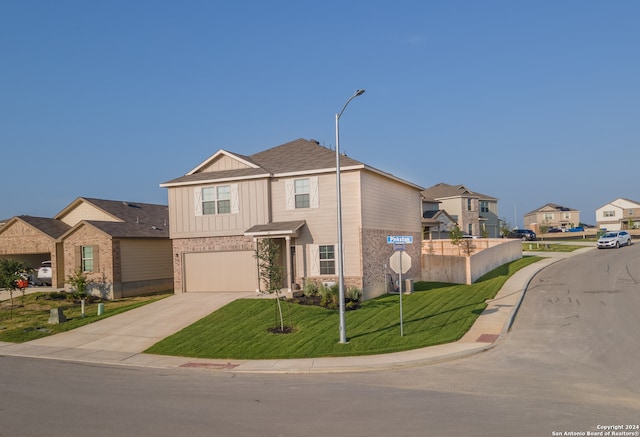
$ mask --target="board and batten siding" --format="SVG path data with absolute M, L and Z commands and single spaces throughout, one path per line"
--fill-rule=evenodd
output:
M 170 240 L 128 239 L 121 239 L 120 246 L 121 282 L 127 282 L 142 281 L 173 278 L 172 250 L 172 244 Z
M 82 202 L 65 215 L 59 219 L 63 222 L 71 226 L 74 226 L 81 221 L 85 220 L 90 221 L 106 221 L 117 222 L 121 221 L 89 204 L 85 202 Z
M 238 169 L 249 168 L 249 166 L 241 162 L 236 159 L 225 156 L 221 156 L 209 165 L 199 170 L 199 172 L 213 172 Z
M 399 231 L 414 232 L 421 232 L 421 219 L 422 215 L 421 194 L 416 188 L 388 179 L 376 174 L 362 172 L 361 176 L 362 180 L 362 221 L 364 229 L 395 229 Z
M 244 231 L 257 224 L 269 223 L 269 194 L 268 182 L 265 178 L 238 182 L 224 182 L 216 184 L 207 184 L 169 188 L 168 193 L 170 232 L 171 238 L 188 238 L 195 237 L 241 235 Z M 238 214 L 224 214 L 196 215 L 194 190 L 200 190 L 204 187 L 210 187 L 231 184 L 237 184 L 238 202 Z

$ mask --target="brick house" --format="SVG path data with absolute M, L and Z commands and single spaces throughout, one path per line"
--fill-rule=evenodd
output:
M 87 198 L 78 198 L 52 218 L 21 216 L 10 218 L 0 230 L 0 257 L 19 259 L 36 269 L 42 261 L 50 260 L 52 268 L 52 287 L 65 288 L 65 278 L 81 268 L 93 282 L 91 292 L 112 299 L 142 294 L 171 288 L 173 284 L 172 254 L 168 228 L 168 206 Z

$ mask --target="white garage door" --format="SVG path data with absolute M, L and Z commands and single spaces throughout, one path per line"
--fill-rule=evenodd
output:
M 257 287 L 257 266 L 253 251 L 230 251 L 228 252 L 188 253 L 184 257 L 185 270 L 185 291 L 190 292 L 212 292 L 255 291 Z

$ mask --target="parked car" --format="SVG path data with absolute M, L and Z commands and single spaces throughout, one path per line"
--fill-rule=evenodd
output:
M 51 261 L 43 261 L 40 267 L 37 272 L 37 278 L 38 284 L 52 286 L 52 276 Z
M 510 238 L 518 238 L 524 241 L 535 241 L 536 239 L 536 235 L 533 231 L 526 229 L 515 229 L 509 233 L 507 237 Z
M 597 245 L 598 249 L 607 248 L 618 248 L 622 246 L 632 245 L 631 239 L 631 235 L 626 231 L 608 231 L 597 240 Z
M 569 229 L 568 232 L 584 232 L 584 227 L 582 226 L 578 226 Z
M 560 228 L 554 227 L 548 229 L 547 233 L 560 233 L 564 231 Z

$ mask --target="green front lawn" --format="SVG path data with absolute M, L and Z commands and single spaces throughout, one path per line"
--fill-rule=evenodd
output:
M 85 317 L 82 317 L 82 304 L 78 301 L 74 301 L 69 294 L 57 292 L 42 292 L 27 294 L 23 298 L 20 292 L 14 293 L 13 304 L 12 308 L 10 300 L 0 301 L 0 341 L 20 343 L 67 331 L 127 311 L 172 295 L 172 289 L 154 294 L 113 300 L 97 300 L 85 303 Z M 50 309 L 62 307 L 64 314 L 68 321 L 60 324 L 49 324 Z M 99 303 L 104 304 L 104 314 L 97 316 Z
M 415 293 L 403 296 L 403 324 L 404 336 L 400 336 L 399 295 L 386 295 L 363 303 L 359 310 L 345 312 L 348 344 L 339 344 L 339 312 L 317 307 L 283 303 L 287 324 L 295 326 L 292 334 L 271 334 L 266 330 L 278 324 L 276 302 L 271 299 L 243 299 L 235 301 L 146 350 L 147 353 L 205 358 L 254 359 L 303 358 L 379 354 L 407 350 L 456 341 L 465 334 L 486 306 L 485 301 L 494 297 L 508 278 L 519 269 L 541 259 L 536 257 L 526 257 L 500 267 L 471 285 L 460 285 L 419 282 L 414 283 Z

